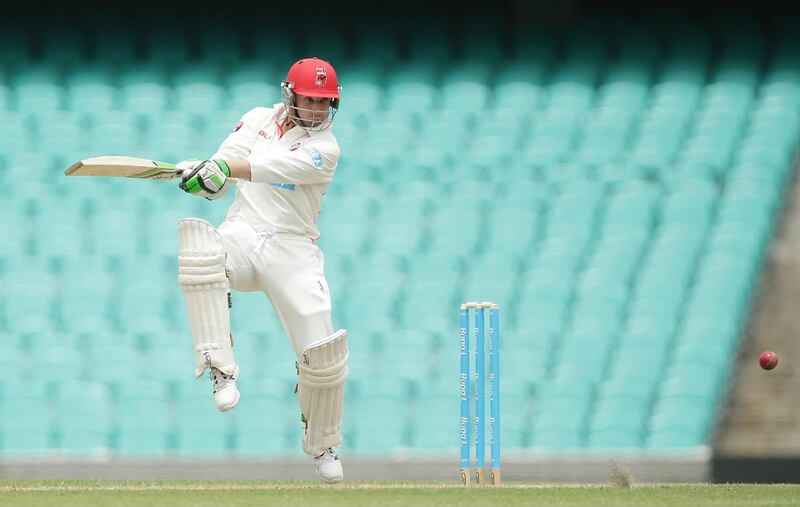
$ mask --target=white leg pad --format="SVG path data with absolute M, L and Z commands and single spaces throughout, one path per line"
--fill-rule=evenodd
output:
M 346 339 L 346 330 L 339 330 L 334 334 L 308 346 L 303 351 L 298 361 L 298 396 L 301 409 L 306 422 L 306 434 L 303 442 L 304 450 L 310 454 L 321 452 L 329 447 L 338 446 L 341 442 L 341 422 L 344 397 L 344 386 L 348 371 L 348 351 Z
M 179 282 L 183 293 L 196 353 L 196 377 L 201 376 L 207 367 L 215 367 L 228 375 L 234 375 L 236 367 L 233 357 L 232 340 L 230 333 L 229 283 L 225 270 L 226 255 L 220 234 L 211 224 L 199 218 L 188 218 L 179 221 L 177 225 L 179 238 Z

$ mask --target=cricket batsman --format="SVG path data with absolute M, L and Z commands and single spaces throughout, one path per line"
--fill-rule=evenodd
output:
M 179 276 L 195 348 L 197 378 L 209 368 L 214 401 L 221 412 L 233 409 L 241 396 L 235 384 L 240 371 L 234 359 L 230 320 L 230 291 L 263 291 L 273 306 L 297 356 L 298 385 L 296 389 L 304 430 L 301 448 L 315 460 L 317 473 L 324 482 L 335 483 L 343 480 L 342 464 L 332 448 L 341 444 L 341 420 L 348 355 L 345 329 L 333 331 L 329 290 L 324 273 L 324 256 L 315 242 L 320 236 L 316 223 L 322 199 L 337 167 L 340 149 L 330 127 L 339 106 L 340 92 L 337 75 L 330 62 L 308 57 L 293 64 L 281 85 L 282 102 L 269 107 L 258 107 L 245 113 L 219 148 L 208 160 L 179 162 L 183 174 L 179 187 L 187 193 L 211 200 L 220 198 L 235 184 L 236 196 L 219 229 L 196 217 L 179 220 Z

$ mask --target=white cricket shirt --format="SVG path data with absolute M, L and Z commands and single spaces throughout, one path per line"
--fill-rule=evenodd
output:
M 298 234 L 316 241 L 319 237 L 316 219 L 321 210 L 321 201 L 334 174 L 340 153 L 339 147 L 330 127 L 318 132 L 308 132 L 297 125 L 280 137 L 279 123 L 285 118 L 285 106 L 281 102 L 270 108 L 256 108 L 247 112 L 211 158 L 218 159 L 247 159 L 251 167 L 251 181 L 236 179 L 236 195 L 225 219 L 238 218 L 244 220 L 258 232 Z

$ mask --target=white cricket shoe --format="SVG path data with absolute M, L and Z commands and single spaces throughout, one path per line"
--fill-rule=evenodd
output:
M 236 385 L 235 381 L 239 373 L 239 369 L 237 365 L 232 376 L 225 374 L 217 368 L 210 367 L 210 378 L 212 382 L 212 391 L 215 403 L 219 411 L 224 412 L 233 409 L 239 401 L 240 395 Z
M 340 483 L 343 479 L 343 468 L 338 456 L 334 453 L 332 449 L 329 448 L 320 455 L 314 458 L 317 474 L 322 481 L 331 484 Z

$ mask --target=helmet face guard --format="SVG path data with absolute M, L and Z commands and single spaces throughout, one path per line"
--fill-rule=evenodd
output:
M 284 81 L 281 83 L 282 101 L 286 108 L 287 115 L 296 125 L 305 130 L 314 132 L 325 130 L 331 126 L 339 105 L 339 98 L 332 98 L 327 112 L 316 110 L 298 107 L 293 83 Z M 310 113 L 311 121 L 300 116 L 301 112 Z
M 341 87 L 338 82 L 337 74 L 330 63 L 315 57 L 299 60 L 290 69 L 286 78 L 281 84 L 282 97 L 288 116 L 295 124 L 308 131 L 319 131 L 329 128 L 338 109 Z M 305 96 L 330 98 L 331 102 L 327 112 L 297 107 L 297 95 Z M 311 117 L 311 120 L 302 118 L 301 113 Z

